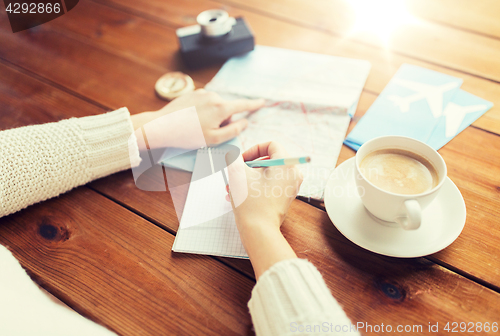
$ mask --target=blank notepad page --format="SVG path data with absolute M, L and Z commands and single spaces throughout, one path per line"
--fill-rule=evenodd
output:
M 221 162 L 225 163 L 224 153 L 215 150 L 205 149 L 200 149 L 197 154 L 196 161 L 178 232 L 176 236 L 172 250 L 178 252 L 202 254 L 242 258 L 248 258 L 239 236 L 230 202 L 226 200 L 226 185 L 221 171 L 216 171 L 213 167 L 221 167 Z

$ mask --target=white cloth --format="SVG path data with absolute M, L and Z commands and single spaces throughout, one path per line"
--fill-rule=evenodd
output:
M 54 123 L 22 127 L 0 132 L 0 217 L 16 212 L 30 205 L 56 196 L 78 186 L 85 184 L 93 180 L 122 170 L 130 168 L 131 164 L 136 165 L 140 162 L 139 153 L 129 113 L 125 107 L 115 111 L 99 115 L 80 118 L 73 118 Z M 131 142 L 134 149 L 129 158 L 129 139 L 132 135 Z
M 88 320 L 72 310 L 52 300 L 49 296 L 42 292 L 26 273 L 14 256 L 5 247 L 0 245 L 0 335 L 13 336 L 110 336 L 115 334 L 101 326 Z
M 252 296 L 248 304 L 257 335 L 354 335 L 359 335 L 341 307 L 331 294 L 318 270 L 309 261 L 302 259 L 290 259 L 276 263 L 261 276 L 252 292 Z

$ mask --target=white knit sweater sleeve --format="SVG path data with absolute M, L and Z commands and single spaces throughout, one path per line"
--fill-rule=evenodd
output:
M 290 259 L 276 263 L 261 276 L 253 290 L 251 298 L 248 304 L 257 336 L 264 335 L 360 335 L 341 307 L 331 294 L 318 270 L 309 261 L 302 259 Z
M 73 118 L 54 123 L 21 127 L 0 132 L 0 217 L 16 212 L 30 205 L 53 197 L 98 178 L 138 165 L 140 161 L 139 153 L 129 112 L 125 107 L 114 111 L 99 115 L 80 118 Z

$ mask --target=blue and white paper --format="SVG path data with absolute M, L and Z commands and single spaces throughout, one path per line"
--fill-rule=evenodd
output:
M 454 137 L 461 132 L 481 116 L 493 106 L 494 104 L 460 89 L 455 94 L 451 102 L 446 107 L 443 114 L 429 139 L 426 143 L 436 150 L 440 148 L 450 141 Z
M 459 89 L 463 81 L 457 78 L 413 65 L 403 64 L 377 99 L 343 143 L 356 150 L 365 142 L 378 136 L 391 135 L 398 135 L 411 137 L 430 144 L 436 149 L 440 148 L 459 132 L 469 125 L 468 121 L 476 119 L 493 105 Z M 476 105 L 483 105 L 482 111 L 476 106 L 474 112 L 468 112 L 467 117 L 460 121 L 463 112 L 456 112 L 460 109 L 448 107 L 450 101 L 461 106 Z M 446 129 L 446 119 L 448 119 L 448 133 L 442 134 L 441 130 Z

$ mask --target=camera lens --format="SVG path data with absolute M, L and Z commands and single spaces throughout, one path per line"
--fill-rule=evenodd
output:
M 201 27 L 201 31 L 204 36 L 209 37 L 217 37 L 225 35 L 231 31 L 232 27 L 235 23 L 235 19 L 229 16 L 227 12 L 223 10 L 219 10 L 208 10 L 201 13 L 197 16 L 197 22 Z

